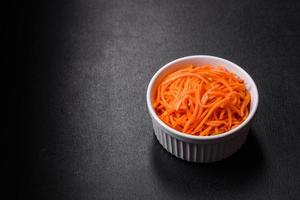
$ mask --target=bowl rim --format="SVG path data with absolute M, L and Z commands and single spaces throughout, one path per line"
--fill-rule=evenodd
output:
M 176 136 L 182 137 L 187 139 L 196 140 L 210 140 L 222 138 L 231 135 L 241 129 L 249 123 L 254 116 L 256 112 L 258 105 L 259 100 L 259 96 L 256 84 L 255 83 L 251 76 L 242 68 L 236 64 L 226 59 L 220 57 L 207 55 L 190 55 L 192 56 L 187 56 L 176 59 L 166 64 L 162 67 L 155 73 L 151 79 L 147 89 L 146 100 L 147 98 L 147 106 L 151 116 L 164 128 L 175 135 Z M 193 58 L 206 58 L 218 60 L 230 64 L 234 67 L 243 72 L 252 83 L 252 87 L 254 88 L 254 93 L 256 93 L 257 94 L 255 100 L 254 98 L 254 103 L 253 107 L 245 121 L 238 126 L 226 132 L 217 135 L 207 136 L 198 136 L 187 134 L 172 128 L 166 124 L 159 118 L 154 109 L 152 105 L 152 103 L 150 97 L 151 90 L 156 79 L 165 69 L 178 62 L 181 61 L 192 59 Z

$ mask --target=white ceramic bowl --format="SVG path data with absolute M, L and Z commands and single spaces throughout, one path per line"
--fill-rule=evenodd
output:
M 246 141 L 252 119 L 257 109 L 259 98 L 256 84 L 247 72 L 237 65 L 225 59 L 217 57 L 205 55 L 195 55 L 193 56 L 189 56 L 177 59 L 167 64 L 157 71 L 149 83 L 147 91 L 147 104 L 150 115 L 151 116 L 154 130 L 156 136 L 161 145 L 169 152 L 177 157 L 187 161 L 196 162 L 214 162 L 228 157 L 237 151 L 244 143 Z M 248 117 L 243 123 L 227 132 L 218 135 L 210 136 L 196 136 L 185 134 L 170 127 L 160 120 L 155 111 L 152 105 L 152 100 L 153 102 L 155 92 L 159 83 L 166 75 L 171 73 L 190 64 L 197 66 L 208 64 L 215 66 L 222 66 L 234 73 L 244 80 L 247 88 L 251 95 L 250 111 Z

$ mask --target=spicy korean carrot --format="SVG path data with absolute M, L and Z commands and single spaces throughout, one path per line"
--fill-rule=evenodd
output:
M 246 88 L 244 81 L 224 68 L 219 66 L 214 67 L 209 65 L 201 66 L 187 66 L 168 75 L 163 79 L 157 88 L 153 102 L 153 106 L 158 116 L 169 126 L 177 130 L 188 134 L 206 136 L 219 134 L 228 131 L 242 123 L 247 117 L 249 113 L 249 109 L 251 98 L 250 94 Z

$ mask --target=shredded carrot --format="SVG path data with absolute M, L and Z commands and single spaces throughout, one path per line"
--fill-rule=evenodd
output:
M 250 100 L 251 100 L 250 94 L 246 88 L 243 80 L 242 80 L 233 73 L 227 71 L 224 67 L 218 66 L 203 65 L 198 67 L 194 66 L 188 66 L 172 73 L 166 76 L 159 85 L 156 91 L 153 106 L 158 116 L 169 126 L 177 130 L 188 134 L 206 136 L 220 134 L 236 127 L 246 119 L 249 113 Z

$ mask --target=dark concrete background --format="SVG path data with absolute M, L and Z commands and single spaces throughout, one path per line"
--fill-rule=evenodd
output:
M 17 146 L 17 199 L 173 199 L 297 199 L 300 195 L 300 132 L 300 114 L 299 1 L 181 1 L 177 0 L 155 1 L 94 1 L 86 0 L 56 1 L 45 2 L 37 1 L 24 2 L 19 8 L 17 26 L 19 41 L 16 45 L 21 56 L 15 60 L 21 63 L 19 77 L 22 82 L 18 85 L 17 124 L 19 131 Z M 177 58 L 195 54 L 207 54 L 226 58 L 242 66 L 256 81 L 260 96 L 259 109 L 248 140 L 241 150 L 229 159 L 212 164 L 191 164 L 173 157 L 163 150 L 154 137 L 146 105 L 146 87 L 153 74 L 164 64 Z

